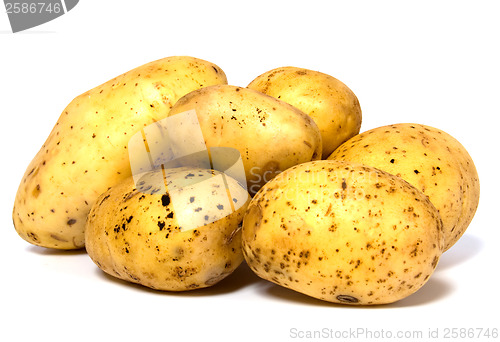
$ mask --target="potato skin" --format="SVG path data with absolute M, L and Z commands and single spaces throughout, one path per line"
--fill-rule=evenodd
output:
M 85 235 L 87 252 L 98 267 L 112 276 L 158 290 L 169 291 L 185 291 L 212 286 L 233 272 L 243 260 L 241 248 L 241 223 L 250 198 L 246 193 L 246 203 L 231 214 L 219 220 L 199 227 L 195 229 L 181 230 L 178 219 L 183 214 L 175 210 L 172 198 L 168 192 L 144 193 L 136 186 L 131 176 L 111 188 L 100 196 L 90 211 L 86 225 Z M 208 205 L 227 196 L 226 189 L 213 187 L 212 195 L 208 197 L 198 193 L 193 195 L 190 205 L 202 211 L 202 215 L 209 215 Z M 194 180 L 211 174 L 212 170 L 181 168 L 164 171 L 176 173 L 187 179 Z M 239 186 L 234 180 L 227 178 L 230 185 Z
M 392 125 L 384 126 L 367 131 L 351 139 L 338 148 L 328 159 L 357 162 L 372 166 L 403 178 L 427 195 L 439 212 L 443 221 L 445 238 L 445 251 L 452 247 L 464 233 L 472 220 L 479 203 L 480 187 L 478 174 L 472 159 L 464 147 L 454 137 L 439 129 L 421 124 L 409 123 L 403 123 Z
M 362 120 L 362 113 L 359 101 L 354 93 L 343 83 L 330 75 L 308 69 L 288 66 L 274 69 L 266 72 L 254 79 L 247 87 L 262 92 L 286 102 L 301 110 L 313 118 L 320 130 L 322 138 L 322 158 L 326 159 L 338 146 L 353 136 L 359 133 Z
M 321 137 L 318 127 L 310 117 L 289 104 L 257 91 L 230 85 L 216 85 L 194 91 L 182 97 L 170 111 L 169 117 L 192 109 L 196 110 L 206 145 L 210 148 L 216 146 L 236 148 L 241 154 L 246 175 L 250 194 L 255 194 L 262 185 L 280 172 L 294 165 L 313 160 L 320 159 L 322 154 Z
M 75 98 L 62 113 L 45 143 L 29 165 L 21 181 L 14 203 L 13 218 L 15 229 L 22 238 L 35 245 L 60 249 L 76 249 L 84 247 L 84 229 L 86 217 L 92 205 L 100 194 L 116 183 L 130 175 L 130 168 L 127 146 L 129 138 L 143 127 L 167 116 L 168 111 L 179 98 L 189 92 L 204 86 L 227 83 L 226 75 L 219 67 L 207 61 L 185 56 L 174 56 L 151 62 L 123 74 Z
M 437 211 L 425 195 L 400 178 L 374 168 L 346 162 L 321 160 L 294 166 L 276 177 L 264 186 L 250 202 L 243 224 L 242 246 L 246 261 L 254 272 L 261 277 L 280 285 L 316 298 L 330 302 L 357 305 L 368 305 L 392 303 L 414 293 L 427 281 L 437 265 L 443 246 L 442 223 Z

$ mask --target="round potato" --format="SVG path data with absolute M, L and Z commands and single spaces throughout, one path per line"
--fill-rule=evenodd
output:
M 419 124 L 403 123 L 375 128 L 354 137 L 338 148 L 328 159 L 357 162 L 372 166 L 403 178 L 427 195 L 439 212 L 443 221 L 445 238 L 445 251 L 452 247 L 464 233 L 472 220 L 478 206 L 480 189 L 478 174 L 472 159 L 464 147 L 456 139 L 439 129 Z
M 207 287 L 217 283 L 235 270 L 243 260 L 241 248 L 241 222 L 250 197 L 245 189 L 233 179 L 216 171 L 183 167 L 184 168 L 149 171 L 140 177 L 136 185 L 131 177 L 112 187 L 100 196 L 90 211 L 85 230 L 86 248 L 90 257 L 103 271 L 115 277 L 155 289 L 169 291 L 183 291 Z
M 228 85 L 218 85 L 204 88 L 190 93 L 181 98 L 170 111 L 169 116 L 192 110 L 196 112 L 204 139 L 207 147 L 229 147 L 236 148 L 241 154 L 250 194 L 255 194 L 261 186 L 271 179 L 278 173 L 294 165 L 321 158 L 322 152 L 321 136 L 318 127 L 310 117 L 294 107 L 284 102 L 254 90 Z
M 280 285 L 322 300 L 338 303 L 361 305 L 386 304 L 405 298 L 423 286 L 434 271 L 442 252 L 443 245 L 442 222 L 436 209 L 422 193 L 400 178 L 371 167 L 346 162 L 322 160 L 297 165 L 278 175 L 261 189 L 250 202 L 243 224 L 242 246 L 246 261 L 254 272 L 261 277 Z
M 253 80 L 247 87 L 265 93 L 288 103 L 301 110 L 312 117 L 320 129 L 322 140 L 322 156 L 325 160 L 336 148 L 348 139 L 359 133 L 362 120 L 362 114 L 359 102 L 356 96 L 344 83 L 329 75 L 316 71 L 294 67 L 280 67 L 264 73 Z

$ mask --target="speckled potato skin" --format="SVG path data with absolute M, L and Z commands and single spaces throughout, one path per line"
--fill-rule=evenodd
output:
M 472 220 L 479 203 L 480 187 L 478 174 L 472 159 L 464 147 L 453 137 L 439 129 L 421 124 L 407 123 L 402 123 L 373 129 L 354 137 L 338 148 L 328 159 L 353 161 L 372 166 L 403 178 L 427 195 L 439 212 L 443 222 L 445 238 L 445 251 L 452 247 L 464 233 Z
M 320 159 L 322 154 L 321 136 L 318 127 L 309 116 L 289 104 L 257 91 L 230 85 L 217 85 L 194 91 L 181 98 L 171 110 L 169 116 L 195 109 L 198 117 L 205 142 L 208 147 L 220 146 L 236 148 L 240 152 L 245 170 L 250 194 L 255 194 L 262 185 L 280 172 L 294 165 L 308 161 Z
M 297 165 L 277 176 L 263 187 L 250 202 L 243 224 L 242 246 L 246 261 L 254 272 L 261 277 L 280 285 L 313 297 L 330 302 L 357 305 L 370 305 L 391 303 L 406 297 L 421 288 L 434 271 L 443 249 L 442 223 L 437 210 L 422 193 L 400 178 L 371 167 L 346 162 L 322 160 Z
M 45 143 L 29 165 L 21 181 L 15 200 L 13 211 L 14 226 L 21 237 L 32 244 L 56 249 L 76 249 L 84 247 L 84 229 L 86 217 L 92 205 L 100 194 L 116 183 L 130 175 L 130 169 L 127 145 L 130 137 L 144 127 L 167 116 L 169 110 L 180 97 L 191 91 L 204 86 L 227 83 L 226 76 L 220 68 L 209 62 L 191 57 L 178 56 L 161 59 L 141 66 L 117 77 L 75 98 L 62 113 Z
M 228 216 L 195 229 L 180 231 L 177 216 L 184 214 L 175 211 L 170 195 L 159 191 L 154 194 L 147 194 L 139 191 L 130 177 L 101 194 L 90 212 L 85 226 L 86 251 L 99 268 L 112 276 L 158 290 L 169 291 L 185 291 L 212 286 L 233 272 L 243 260 L 241 248 L 241 223 L 250 198 L 248 196 L 245 204 Z M 208 215 L 207 205 L 227 195 L 225 188 L 213 188 L 212 197 L 193 195 L 190 205 Z M 194 178 L 212 172 L 208 170 L 183 168 L 182 172 L 188 177 Z M 228 178 L 229 182 L 236 184 L 234 180 Z
M 262 92 L 286 102 L 301 110 L 312 117 L 320 129 L 322 140 L 322 158 L 326 159 L 338 146 L 353 136 L 359 133 L 362 120 L 362 113 L 359 101 L 354 93 L 344 83 L 329 75 L 316 71 L 295 67 L 280 67 L 264 73 L 253 80 L 247 87 Z

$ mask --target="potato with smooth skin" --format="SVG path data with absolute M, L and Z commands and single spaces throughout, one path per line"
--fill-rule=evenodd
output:
M 442 222 L 436 209 L 424 194 L 400 178 L 372 167 L 340 161 L 320 160 L 295 166 L 282 173 L 266 184 L 254 197 L 250 203 L 243 221 L 242 245 L 245 258 L 250 267 L 258 276 L 285 287 L 322 300 L 337 303 L 357 305 L 370 305 L 391 303 L 409 296 L 425 284 L 433 272 L 441 255 L 443 246 Z
M 464 233 L 472 220 L 478 206 L 480 190 L 479 178 L 473 160 L 460 142 L 442 130 L 425 125 L 410 123 L 403 123 L 375 128 L 354 137 L 338 148 L 328 159 L 335 160 L 344 160 L 366 164 L 380 169 L 403 178 L 428 196 L 430 200 L 438 210 L 443 221 L 445 238 L 445 251 L 452 247 Z
M 167 291 L 184 291 L 212 286 L 233 272 L 243 260 L 241 248 L 241 224 L 245 210 L 249 201 L 249 196 L 245 189 L 233 179 L 226 176 L 226 186 L 221 185 L 220 179 L 216 182 L 219 172 L 203 169 L 181 168 L 149 171 L 135 184 L 131 177 L 112 187 L 100 196 L 89 213 L 85 234 L 87 252 L 92 259 L 104 272 L 121 279 L 155 289 Z M 231 194 L 233 203 L 238 205 L 233 212 L 228 206 L 228 190 Z M 196 217 L 202 218 L 192 227 L 188 227 Z M 167 180 L 167 191 L 164 191 L 164 180 Z
M 355 94 L 344 83 L 329 75 L 316 71 L 294 67 L 280 67 L 264 73 L 253 80 L 247 87 L 265 93 L 288 103 L 301 110 L 312 117 L 320 129 L 322 140 L 322 158 L 326 159 L 338 146 L 353 136 L 359 133 L 362 120 L 362 114 L 359 102 Z
M 194 91 L 181 98 L 171 110 L 169 116 L 175 115 L 190 110 L 196 111 L 205 142 L 207 147 L 231 147 L 237 149 L 241 154 L 250 194 L 255 194 L 259 188 L 277 174 L 294 165 L 313 160 L 320 159 L 322 154 L 321 136 L 318 127 L 310 117 L 294 107 L 284 102 L 254 90 L 230 85 L 216 85 Z
M 23 177 L 16 196 L 13 211 L 14 228 L 24 240 L 36 245 L 61 249 L 75 249 L 84 247 L 84 233 L 85 221 L 90 208 L 100 194 L 131 174 L 127 146 L 129 138 L 144 127 L 167 116 L 169 110 L 180 97 L 191 91 L 203 87 L 227 82 L 224 72 L 212 63 L 191 57 L 180 56 L 161 59 L 141 66 L 115 78 L 75 98 L 62 113 L 45 143 L 29 165 Z

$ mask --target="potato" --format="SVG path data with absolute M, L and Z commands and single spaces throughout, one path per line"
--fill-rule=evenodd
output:
M 215 284 L 234 271 L 243 260 L 241 248 L 241 222 L 250 197 L 245 189 L 233 179 L 225 176 L 226 187 L 219 171 L 183 167 L 174 169 L 158 169 L 145 173 L 135 185 L 132 177 L 126 179 L 111 188 L 100 196 L 92 208 L 88 217 L 85 234 L 87 252 L 94 262 L 105 272 L 115 277 L 155 289 L 169 291 L 183 291 L 207 287 Z M 230 192 L 232 205 L 228 202 L 228 191 Z M 168 187 L 165 192 L 164 179 Z
M 30 243 L 45 247 L 64 249 L 83 248 L 85 221 L 90 208 L 100 194 L 131 174 L 127 146 L 129 138 L 143 127 L 167 116 L 169 110 L 180 97 L 193 90 L 206 86 L 227 83 L 225 73 L 217 66 L 206 61 L 190 57 L 169 57 L 143 65 L 111 80 L 75 98 L 62 113 L 45 143 L 29 165 L 23 177 L 16 196 L 13 211 L 13 219 L 15 227 L 20 236 Z
M 443 221 L 445 238 L 445 250 L 449 249 L 462 236 L 472 220 L 478 206 L 480 189 L 478 174 L 473 161 L 467 151 L 456 139 L 439 129 L 419 124 L 403 123 L 375 128 L 354 137 L 338 148 L 328 159 L 353 161 L 372 166 L 401 177 L 427 195 L 439 212 Z
M 367 305 L 391 303 L 406 297 L 421 288 L 434 271 L 442 252 L 443 245 L 442 222 L 436 209 L 422 193 L 400 178 L 372 167 L 347 162 L 323 160 L 297 165 L 278 175 L 261 189 L 250 202 L 243 224 L 242 243 L 245 258 L 250 267 L 258 276 L 285 287 L 322 300 L 337 303 Z
M 294 67 L 281 67 L 269 71 L 257 77 L 247 87 L 262 92 L 289 103 L 312 117 L 320 129 L 322 140 L 322 156 L 325 160 L 338 146 L 353 136 L 359 133 L 362 120 L 362 114 L 359 102 L 356 96 L 344 83 L 329 75 L 316 71 Z
M 255 194 L 259 188 L 278 173 L 294 165 L 321 158 L 322 152 L 321 136 L 317 126 L 312 119 L 301 111 L 284 102 L 259 92 L 241 87 L 226 85 L 216 85 L 194 91 L 182 97 L 170 111 L 169 117 L 191 110 L 196 110 L 206 146 L 211 147 L 229 147 L 237 149 L 241 154 L 250 194 Z

